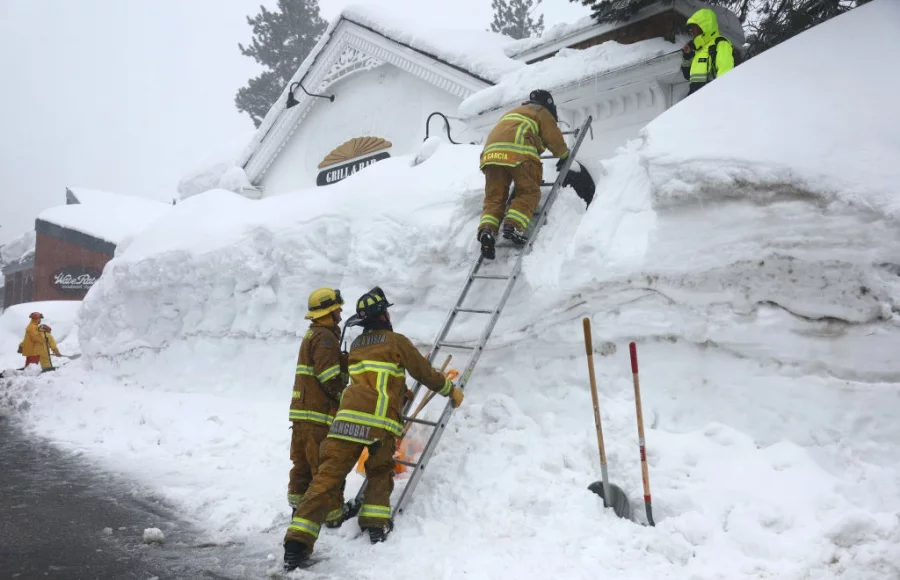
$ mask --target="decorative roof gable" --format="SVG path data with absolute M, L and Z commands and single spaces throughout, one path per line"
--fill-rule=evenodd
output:
M 354 18 L 345 14 L 334 23 L 292 79 L 292 83 L 300 82 L 303 89 L 295 86 L 294 96 L 298 104 L 286 109 L 287 89 L 272 108 L 240 161 L 250 181 L 257 185 L 313 107 L 329 105 L 325 100 L 304 93 L 327 93 L 329 87 L 353 74 L 388 64 L 407 72 L 462 100 L 476 92 L 493 84 L 496 79 L 485 78 L 481 70 L 476 73 L 459 64 L 453 63 L 412 43 L 408 44 L 390 37 L 372 27 L 362 18 Z M 509 68 L 521 65 L 509 59 Z

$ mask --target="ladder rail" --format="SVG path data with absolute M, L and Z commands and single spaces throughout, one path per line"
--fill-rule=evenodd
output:
M 524 259 L 531 251 L 540 229 L 546 221 L 546 217 L 556 198 L 564 180 L 592 122 L 592 116 L 589 115 L 580 129 L 570 153 L 564 162 L 549 193 L 526 244 L 521 250 L 509 275 L 506 286 L 487 324 L 457 385 L 460 389 L 464 389 L 484 349 L 520 274 Z M 454 410 L 448 399 L 445 403 L 443 411 L 422 453 L 417 461 L 396 505 L 393 510 L 393 517 L 402 514 L 409 499 L 417 486 L 421 476 L 434 452 Z M 448 322 L 453 318 L 472 284 L 475 275 L 483 262 L 483 256 L 479 256 L 471 270 L 460 298 L 448 317 Z M 439 333 L 442 337 L 449 329 L 449 324 Z M 439 344 L 441 340 L 436 340 L 435 345 Z
M 463 288 L 453 308 L 448 312 L 440 331 L 436 337 L 427 358 L 430 363 L 434 364 L 437 355 L 441 348 L 441 345 L 454 322 L 461 306 L 469 292 L 484 258 L 479 255 L 478 259 L 471 267 Z M 405 403 L 403 409 L 404 415 L 408 415 L 411 408 L 421 388 L 421 383 L 417 380 L 411 389 L 412 395 Z

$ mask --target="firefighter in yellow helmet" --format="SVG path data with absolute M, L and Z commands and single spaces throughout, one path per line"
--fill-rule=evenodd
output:
M 690 82 L 689 95 L 693 93 L 715 79 L 733 69 L 735 64 L 734 55 L 734 49 L 732 43 L 720 35 L 717 19 L 715 12 L 708 8 L 703 8 L 694 13 L 687 21 L 687 27 L 693 39 L 684 45 L 681 68 L 684 78 Z
M 312 321 L 300 345 L 290 411 L 292 426 L 290 456 L 293 466 L 290 472 L 288 491 L 288 503 L 293 509 L 301 501 L 320 465 L 320 448 L 327 435 L 348 379 L 346 361 L 341 352 L 339 326 L 341 319 L 343 300 L 339 290 L 328 288 L 319 288 L 311 293 L 308 300 L 308 311 L 305 318 Z M 349 514 L 344 513 L 350 506 L 343 506 L 340 492 L 326 517 L 327 526 L 338 527 Z
M 390 498 L 393 487 L 393 456 L 396 438 L 402 433 L 402 410 L 407 390 L 405 379 L 407 372 L 429 389 L 449 397 L 455 409 L 463 400 L 463 392 L 430 364 L 404 335 L 393 332 L 388 308 L 390 304 L 381 289 L 377 287 L 358 298 L 356 315 L 364 332 L 354 340 L 349 353 L 349 370 L 351 382 L 345 391 L 327 439 L 322 447 L 323 460 L 295 513 L 285 537 L 284 569 L 293 570 L 309 557 L 327 514 L 338 501 L 347 475 L 353 468 L 363 449 L 367 447 L 369 452 L 365 465 L 368 482 L 359 515 L 359 526 L 368 533 L 372 544 L 383 541 L 392 529 Z
M 485 176 L 485 199 L 477 236 L 483 256 L 488 259 L 495 259 L 495 239 L 499 229 L 501 219 L 506 218 L 503 227 L 503 237 L 519 245 L 526 243 L 525 232 L 541 196 L 540 186 L 543 178 L 543 169 L 540 157 L 547 147 L 558 158 L 557 169 L 561 168 L 570 153 L 558 125 L 557 109 L 551 94 L 545 90 L 535 90 L 530 93 L 528 101 L 506 113 L 493 128 L 488 137 L 480 159 L 480 167 Z M 514 184 L 515 195 L 504 217 L 510 183 Z
M 18 348 L 18 353 L 25 356 L 25 366 L 18 370 L 23 370 L 32 364 L 37 364 L 41 363 L 42 353 L 45 348 L 45 342 L 40 327 L 43 316 L 41 312 L 33 312 L 29 315 L 30 321 L 26 328 L 24 337 Z

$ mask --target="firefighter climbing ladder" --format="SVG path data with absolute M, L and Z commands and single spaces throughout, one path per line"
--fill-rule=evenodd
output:
M 471 268 L 463 288 L 454 306 L 448 315 L 429 353 L 428 360 L 433 363 L 442 348 L 472 352 L 471 356 L 457 384 L 459 388 L 464 389 L 480 357 L 520 273 L 524 257 L 530 252 L 539 231 L 560 190 L 571 165 L 592 122 L 593 117 L 589 116 L 575 134 L 575 142 L 554 183 L 550 184 L 551 188 L 542 207 L 533 218 L 527 243 L 522 246 L 515 258 L 512 268 L 508 273 L 500 274 L 481 273 L 486 260 L 480 255 Z M 437 421 L 409 417 L 410 410 L 420 391 L 421 384 L 417 381 L 412 389 L 413 397 L 404 406 L 404 422 L 423 425 L 431 428 L 432 432 L 418 460 L 411 462 L 395 459 L 395 461 L 412 468 L 412 472 L 393 511 L 393 517 L 402 514 L 416 487 L 448 423 L 453 410 L 448 399 L 444 400 L 444 409 Z M 460 313 L 485 315 L 489 318 L 476 344 L 472 346 L 466 344 L 447 342 L 446 338 Z M 500 299 L 492 309 L 466 308 L 463 304 L 476 280 L 505 282 Z M 365 481 L 355 498 L 361 502 L 366 485 Z

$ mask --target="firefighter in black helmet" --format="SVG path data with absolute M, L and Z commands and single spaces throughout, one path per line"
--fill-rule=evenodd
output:
M 502 117 L 489 134 L 480 159 L 480 167 L 485 176 L 485 199 L 477 236 L 484 257 L 490 259 L 495 257 L 495 240 L 502 219 L 506 219 L 503 225 L 503 236 L 517 244 L 526 244 L 525 232 L 541 196 L 540 187 L 543 177 L 543 170 L 540 157 L 546 147 L 558 158 L 557 169 L 561 167 L 570 153 L 558 125 L 557 109 L 552 96 L 548 91 L 539 89 L 531 92 L 528 100 Z M 511 182 L 515 184 L 515 196 L 504 216 L 504 212 Z

